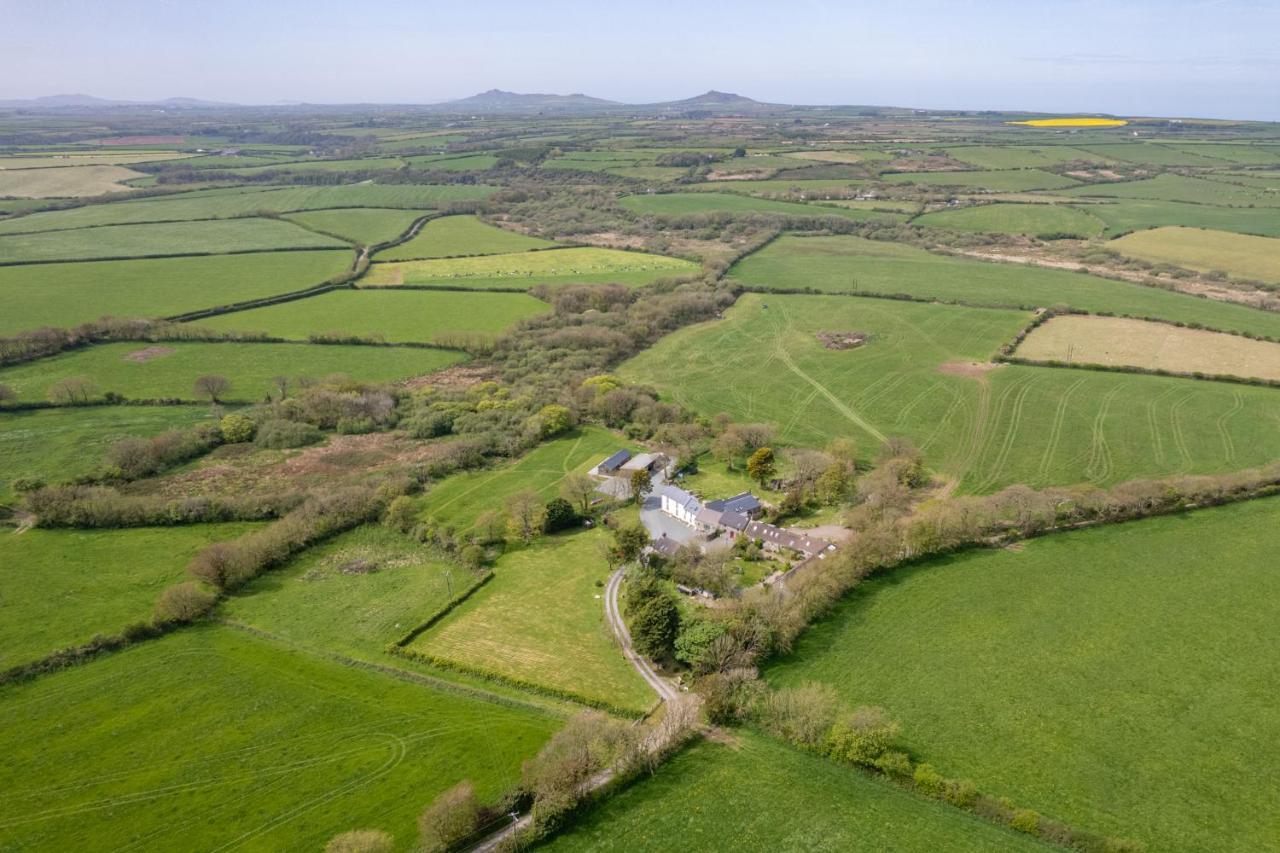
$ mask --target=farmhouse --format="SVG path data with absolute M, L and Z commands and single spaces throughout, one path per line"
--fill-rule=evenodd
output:
M 655 488 L 654 492 L 660 499 L 660 507 L 663 512 L 692 527 L 698 527 L 697 516 L 701 508 L 697 498 L 688 492 L 669 484 L 661 484 Z
M 742 535 L 760 542 L 765 549 L 774 552 L 789 552 L 798 554 L 805 559 L 820 558 L 836 547 L 830 542 L 753 519 L 763 511 L 763 505 L 755 496 L 747 492 L 725 499 L 719 499 L 702 504 L 696 496 L 675 486 L 663 483 L 655 487 L 654 493 L 659 499 L 662 512 L 709 536 L 723 535 L 730 540 Z
M 760 541 L 765 549 L 775 552 L 788 551 L 797 552 L 807 559 L 824 556 L 826 552 L 834 550 L 836 545 L 828 541 L 810 537 L 798 532 L 781 528 L 763 522 L 753 521 L 746 526 L 745 533 L 748 537 Z

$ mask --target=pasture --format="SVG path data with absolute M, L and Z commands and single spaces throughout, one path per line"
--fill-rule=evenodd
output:
M 1041 146 L 999 146 L 993 145 L 948 147 L 942 150 L 954 159 L 970 164 L 979 169 L 996 170 L 1043 168 L 1070 162 L 1107 163 L 1107 158 L 1091 152 L 1065 145 L 1048 144 Z
M 473 216 L 447 216 L 430 221 L 409 241 L 379 252 L 376 257 L 378 261 L 413 260 L 512 253 L 554 247 L 555 243 L 504 229 L 484 222 Z
M 768 670 L 770 680 L 787 685 L 817 680 L 832 685 L 848 702 L 880 704 L 902 722 L 907 746 L 948 775 L 973 778 L 992 792 L 1097 831 L 1139 837 L 1153 850 L 1222 851 L 1267 848 L 1277 836 L 1273 804 L 1280 780 L 1275 760 L 1280 710 L 1271 699 L 1280 671 L 1271 629 L 1280 617 L 1280 577 L 1274 572 L 1280 501 L 1270 499 L 1035 539 L 1013 549 L 980 551 L 929 561 L 863 584 L 825 620 L 803 634 L 793 655 Z
M 851 294 L 866 292 L 961 301 L 967 304 L 986 306 L 1047 307 L 1063 304 L 1082 310 L 1200 324 L 1215 329 L 1280 337 L 1280 315 L 1243 306 L 1073 272 L 939 255 L 912 246 L 845 236 L 825 237 L 783 236 L 762 250 L 747 257 L 733 267 L 730 274 L 746 285 L 785 290 L 811 288 L 825 292 Z
M 243 253 L 279 249 L 322 249 L 345 246 L 344 241 L 309 231 L 290 222 L 259 218 L 244 218 L 232 220 L 105 226 L 66 231 L 0 235 L 0 256 L 8 262 L 71 261 L 189 255 Z
M 658 698 L 619 651 L 605 617 L 602 587 L 610 572 L 601 549 L 608 541 L 608 533 L 600 529 L 553 536 L 502 556 L 494 567 L 494 578 L 440 622 L 414 640 L 407 649 L 475 671 L 489 672 L 508 679 L 547 687 L 591 701 L 603 702 L 640 713 L 655 705 Z
M 416 816 L 436 795 L 464 778 L 474 781 L 478 797 L 491 802 L 517 780 L 521 760 L 533 754 L 560 724 L 556 719 L 521 706 L 500 705 L 344 665 L 226 628 L 195 628 L 0 692 L 0 749 L 7 756 L 0 773 L 7 805 L 0 823 L 0 845 L 13 848 L 72 849 L 139 847 L 145 849 L 214 849 L 233 846 L 264 850 L 319 850 L 332 835 L 353 828 L 377 827 L 395 835 L 400 849 L 410 849 L 417 835 Z
M 839 198 L 843 196 L 852 196 L 858 187 L 865 185 L 866 180 L 848 179 L 800 179 L 772 179 L 719 181 L 682 185 L 681 190 L 693 192 L 724 192 L 730 189 L 733 193 L 756 194 L 767 196 L 784 196 L 799 200 L 809 200 Z
M 1280 195 L 1264 189 L 1227 183 L 1204 178 L 1165 173 L 1149 179 L 1088 185 L 1056 191 L 1056 194 L 1074 197 L 1137 199 L 1182 202 L 1197 204 L 1242 207 L 1280 207 Z
M 529 287 L 541 283 L 588 283 L 615 282 L 638 286 L 659 278 L 696 274 L 700 268 L 692 262 L 660 255 L 591 247 L 581 247 L 472 257 L 379 263 L 374 263 L 361 283 L 372 286 L 390 286 L 420 284 L 446 284 L 483 289 L 487 287 Z
M 1222 271 L 1234 277 L 1252 279 L 1280 285 L 1280 239 L 1185 227 L 1164 227 L 1132 233 L 1111 241 L 1109 247 L 1122 254 L 1156 263 L 1168 263 L 1201 271 Z
M 405 232 L 416 219 L 423 215 L 422 211 L 368 208 L 318 210 L 291 214 L 285 218 L 310 230 L 325 234 L 329 234 L 366 246 L 395 238 Z
M 1203 156 L 1176 146 L 1162 143 L 1142 142 L 1114 142 L 1081 146 L 1088 151 L 1112 159 L 1131 163 L 1161 166 L 1182 166 L 1209 167 L 1226 165 L 1221 159 Z
M 1108 224 L 1104 236 L 1113 237 L 1141 229 L 1168 226 L 1183 226 L 1218 230 L 1280 238 L 1280 216 L 1260 215 L 1256 208 L 1216 207 L 1203 204 L 1149 200 L 1125 199 L 1090 205 L 1088 211 Z
M 13 496 L 12 483 L 19 477 L 37 477 L 49 483 L 61 483 L 91 472 L 98 468 L 111 444 L 128 436 L 150 436 L 174 429 L 187 428 L 210 418 L 209 408 L 201 406 L 146 407 L 95 406 L 78 408 L 42 409 L 0 413 L 0 503 Z
M 948 171 L 888 173 L 880 175 L 880 180 L 896 184 L 909 183 L 927 186 L 981 188 L 999 192 L 1019 192 L 1042 189 L 1054 189 L 1076 186 L 1078 182 L 1073 179 L 1037 169 L 1014 169 L 999 171 Z
M 673 837 L 692 850 L 721 849 L 731 838 L 733 850 L 766 853 L 785 850 L 938 851 L 1044 850 L 1042 843 L 985 822 L 962 811 L 922 797 L 824 759 L 804 753 L 751 731 L 738 731 L 729 745 L 702 740 L 671 759 L 653 775 L 628 787 L 587 812 L 579 822 L 537 849 L 558 853 L 589 850 L 598 853 L 669 850 Z
M 131 624 L 149 620 L 156 600 L 165 587 L 185 579 L 186 562 L 208 543 L 233 539 L 259 526 L 241 523 L 105 530 L 58 530 L 32 529 L 17 535 L 6 530 L 0 536 L 0 598 L 6 616 L 0 620 L 0 671 L 37 660 L 59 649 L 84 643 L 98 635 L 115 635 Z
M 1018 347 L 1015 355 L 1034 360 L 1136 367 L 1183 373 L 1198 373 L 1280 381 L 1280 344 L 1255 340 L 1222 333 L 1130 319 L 1067 315 L 1055 317 L 1035 329 Z
M 221 399 L 257 402 L 274 390 L 273 376 L 304 377 L 316 380 L 335 374 L 344 374 L 356 380 L 386 382 L 426 374 L 461 361 L 465 356 L 455 351 L 402 347 L 225 342 L 207 343 L 171 342 L 158 344 L 123 342 L 92 346 L 0 370 L 0 381 L 17 391 L 20 401 L 44 400 L 50 387 L 67 377 L 85 377 L 95 386 L 94 398 L 111 391 L 132 399 L 197 399 L 193 386 L 197 377 L 213 373 L 230 380 L 230 388 Z
M 1280 455 L 1280 435 L 1270 426 L 1280 414 L 1280 391 L 1167 377 L 1015 366 L 983 366 L 997 347 L 1028 319 L 1028 314 L 864 298 L 746 294 L 719 320 L 681 329 L 621 366 L 624 378 L 657 387 L 666 398 L 709 416 L 726 411 L 738 421 L 775 423 L 785 444 L 821 447 L 837 434 L 852 437 L 869 457 L 885 436 L 904 435 L 921 447 L 930 466 L 965 492 L 987 493 L 1018 482 L 1038 486 L 1087 482 L 1106 485 L 1138 477 L 1228 471 L 1265 463 Z M 871 342 L 852 351 L 827 350 L 816 337 L 823 330 L 869 332 Z
M 184 158 L 190 155 L 173 151 L 155 151 L 153 152 L 67 153 L 50 152 L 21 156 L 0 156 L 0 170 L 76 167 L 110 165 L 125 165 L 133 163 L 165 161 L 177 158 Z
M 35 169 L 0 169 L 0 197 L 11 196 L 22 198 L 75 198 L 101 195 L 107 193 L 128 191 L 127 180 L 143 177 L 142 173 L 121 166 L 111 165 L 94 165 L 90 166 L 70 166 Z
M 299 252 L 267 252 L 231 255 L 55 264 L 0 266 L 0 300 L 7 308 L 0 312 L 0 334 L 7 335 L 44 326 L 69 327 L 108 316 L 153 318 L 179 315 L 186 312 L 310 288 L 346 271 L 353 260 L 349 249 Z
M 992 232 L 1029 235 L 1038 237 L 1069 236 L 1084 238 L 1098 236 L 1106 225 L 1088 211 L 1059 204 L 1025 204 L 995 203 L 931 212 L 912 220 L 913 224 L 926 227 L 976 232 Z
M 200 321 L 200 325 L 226 330 L 254 331 L 285 338 L 302 340 L 313 334 L 337 333 L 378 338 L 393 342 L 428 342 L 450 335 L 497 335 L 522 319 L 549 311 L 549 305 L 524 293 L 401 290 L 388 288 L 337 290 L 300 300 L 226 314 Z
M 636 213 L 669 216 L 682 216 L 709 213 L 755 213 L 813 217 L 818 216 L 838 216 L 857 220 L 880 219 L 900 221 L 903 217 L 893 213 L 841 207 L 811 205 L 795 202 L 778 201 L 728 193 L 676 193 L 631 195 L 620 200 L 621 206 Z

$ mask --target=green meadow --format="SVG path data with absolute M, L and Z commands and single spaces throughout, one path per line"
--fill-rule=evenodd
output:
M 129 624 L 149 621 L 156 600 L 164 588 L 186 578 L 184 570 L 190 557 L 210 542 L 231 540 L 259 526 L 251 524 L 212 524 L 154 528 L 102 530 L 61 530 L 31 529 L 17 535 L 6 530 L 0 538 L 0 597 L 6 616 L 0 623 L 0 671 L 39 659 L 58 649 L 87 642 L 96 635 L 116 635 Z
M 725 411 L 740 421 L 774 423 L 785 443 L 820 447 L 839 434 L 852 437 L 869 457 L 885 436 L 906 435 L 925 451 L 927 463 L 966 492 L 987 493 L 1018 482 L 1038 486 L 1087 482 L 1105 485 L 1140 477 L 1228 471 L 1265 463 L 1280 455 L 1280 435 L 1270 426 L 1280 414 L 1280 393 L 1273 389 L 1185 379 L 1023 366 L 980 367 L 1030 317 L 1022 313 L 862 298 L 746 294 L 720 320 L 681 329 L 622 366 L 622 376 L 658 388 L 665 397 L 708 416 Z M 860 331 L 872 336 L 865 346 L 845 351 L 825 349 L 816 336 L 819 331 Z
M 1258 280 L 1280 285 L 1280 239 L 1193 228 L 1165 227 L 1133 233 L 1109 242 L 1109 247 L 1122 254 L 1157 263 L 1171 263 L 1179 266 L 1202 271 L 1222 271 L 1236 277 Z
M 1260 215 L 1256 208 L 1216 207 L 1204 204 L 1134 199 L 1125 199 L 1090 205 L 1088 211 L 1108 224 L 1104 236 L 1113 237 L 1141 229 L 1168 226 L 1181 226 L 1213 229 L 1280 238 L 1280 216 Z
M 1057 195 L 1104 198 L 1143 199 L 1238 207 L 1280 207 L 1280 195 L 1261 188 L 1237 185 L 1203 178 L 1167 173 L 1148 179 L 1089 185 L 1058 191 Z M 1267 215 L 1255 211 L 1253 216 L 1266 219 Z
M 373 264 L 361 283 L 372 286 L 390 286 L 420 284 L 444 284 L 481 289 L 487 287 L 530 287 L 538 283 L 613 282 L 640 285 L 658 278 L 696 274 L 699 268 L 692 262 L 660 255 L 591 247 L 578 247 L 534 252 L 520 252 L 483 256 L 380 263 Z
M 520 320 L 550 310 L 547 304 L 524 293 L 401 290 L 390 288 L 370 288 L 357 290 L 337 290 L 300 300 L 226 314 L 200 321 L 200 325 L 227 330 L 256 331 L 291 339 L 305 339 L 312 334 L 335 333 L 379 337 L 392 342 L 430 342 L 444 335 L 497 335 Z
M 1130 143 L 1113 143 L 1089 144 L 1080 146 L 1085 150 L 1104 157 L 1125 162 L 1161 166 L 1190 166 L 1203 167 L 1224 166 L 1229 162 L 1220 158 L 1193 153 L 1196 149 L 1187 149 L 1163 143 L 1132 142 Z
M 891 213 L 771 200 L 736 194 L 707 192 L 703 193 L 680 193 L 628 195 L 619 202 L 623 207 L 636 213 L 675 216 L 709 213 L 757 213 L 802 216 L 836 216 L 860 220 L 873 219 L 902 220 L 901 216 Z
M 36 169 L 10 169 L 0 170 L 0 196 L 10 196 L 22 198 L 80 198 L 129 190 L 126 181 L 142 177 L 142 173 L 118 165 L 92 165 Z
M 1276 841 L 1275 796 L 1280 787 L 1275 732 L 1280 725 L 1280 709 L 1271 699 L 1280 668 L 1271 637 L 1280 612 L 1280 578 L 1274 570 L 1280 524 L 1280 500 L 1271 499 L 1030 540 L 1014 549 L 980 551 L 924 562 L 866 583 L 801 638 L 794 653 L 766 673 L 776 683 L 824 682 L 850 702 L 882 705 L 902 722 L 906 746 L 949 776 L 974 778 L 983 788 L 1077 825 L 1145 840 L 1151 850 L 1219 851 L 1267 849 Z
M 960 146 L 943 149 L 951 157 L 985 170 L 1031 169 L 1056 166 L 1069 162 L 1105 163 L 1108 159 L 1095 153 L 1064 145 L 1022 146 Z
M 311 211 L 291 214 L 285 218 L 310 230 L 335 236 L 363 245 L 371 245 L 394 238 L 405 232 L 416 219 L 423 215 L 422 211 L 370 208 L 349 208 Z
M 229 255 L 35 265 L 0 266 L 0 301 L 10 310 L 0 311 L 0 335 L 47 326 L 70 327 L 105 316 L 157 318 L 310 288 L 348 270 L 353 259 L 350 249 L 297 252 L 269 252 Z
M 999 192 L 1017 192 L 1041 189 L 1053 189 L 1076 186 L 1078 182 L 1073 179 L 1037 169 L 1013 169 L 1000 171 L 948 171 L 888 173 L 880 175 L 880 180 L 890 183 L 906 183 L 933 186 L 981 188 Z
M 1074 272 L 945 256 L 902 244 L 845 236 L 823 237 L 784 236 L 733 266 L 731 274 L 746 285 L 780 289 L 815 289 L 825 292 L 851 294 L 868 292 L 962 301 L 968 304 L 992 306 L 1048 307 L 1063 304 L 1082 310 L 1199 323 L 1210 328 L 1280 337 L 1280 315 L 1255 309 Z
M 913 224 L 934 228 L 978 232 L 993 232 L 1042 236 L 1071 236 L 1082 238 L 1098 236 L 1106 225 L 1088 211 L 1059 204 L 1021 204 L 995 203 L 931 212 L 912 220 Z
M 172 342 L 161 344 L 126 342 L 93 346 L 0 370 L 0 382 L 10 386 L 25 401 L 44 400 L 50 387 L 64 378 L 86 377 L 96 389 L 95 397 L 111 391 L 135 399 L 198 399 L 192 387 L 198 376 L 216 374 L 230 380 L 230 387 L 222 399 L 259 402 L 274 389 L 273 376 L 304 377 L 317 380 L 333 374 L 343 374 L 357 380 L 385 382 L 429 373 L 463 360 L 464 356 L 456 351 L 403 347 L 254 343 L 225 342 L 211 343 Z
M 657 770 L 588 811 L 582 819 L 538 849 L 556 853 L 669 851 L 673 837 L 690 850 L 731 849 L 759 853 L 790 850 L 890 851 L 995 851 L 1044 850 L 1048 845 L 985 822 L 958 809 L 922 797 L 824 759 L 801 752 L 751 731 L 738 731 L 727 745 L 704 740 L 686 749 Z
M 554 247 L 555 243 L 504 229 L 486 223 L 473 216 L 448 216 L 429 221 L 415 237 L 406 242 L 377 253 L 377 261 L 411 260 L 501 254 Z
M 92 848 L 318 850 L 335 834 L 355 828 L 380 828 L 394 835 L 399 850 L 411 850 L 417 837 L 416 816 L 437 794 L 465 778 L 472 781 L 480 799 L 491 802 L 517 781 L 521 761 L 534 753 L 561 722 L 523 706 L 497 704 L 335 662 L 224 627 L 192 629 L 0 691 L 0 782 L 6 793 L 6 809 L 0 821 L 0 844 L 6 848 L 64 850 Z

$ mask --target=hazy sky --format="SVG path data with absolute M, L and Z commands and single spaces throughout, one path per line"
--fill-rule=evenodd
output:
M 1280 120 L 1280 0 L 976 0 L 731 2 L 568 0 L 413 0 L 214 0 L 0 0 L 0 99 L 76 92 L 129 100 L 185 96 L 259 104 L 285 101 L 430 103 L 494 87 L 524 92 L 580 92 L 631 103 L 686 97 L 714 87 L 776 102 L 1077 111 Z

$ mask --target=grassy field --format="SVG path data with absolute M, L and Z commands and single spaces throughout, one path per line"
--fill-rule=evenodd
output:
M 417 542 L 379 525 L 355 529 L 306 551 L 282 567 L 263 576 L 224 605 L 221 612 L 229 620 L 262 630 L 297 645 L 334 652 L 387 664 L 385 649 L 448 602 L 451 585 L 455 595 L 472 582 L 467 570 L 439 560 Z
M 1274 570 L 1280 503 L 1274 498 L 1189 514 L 1047 537 L 1028 542 L 1019 550 L 979 551 L 923 564 L 862 586 L 827 620 L 803 635 L 793 656 L 768 671 L 772 681 L 792 684 L 813 680 L 830 683 L 851 702 L 881 704 L 902 721 L 909 746 L 949 775 L 966 777 L 1031 807 L 1100 831 L 1144 838 L 1153 850 L 1221 851 L 1268 849 L 1276 839 L 1275 800 L 1280 784 L 1275 756 L 1280 709 L 1271 699 L 1280 670 L 1271 631 L 1280 616 L 1280 578 Z
M 1075 186 L 1078 182 L 1073 179 L 1036 169 L 1015 169 L 999 171 L 970 171 L 902 173 L 890 173 L 881 175 L 880 180 L 890 183 L 909 183 L 932 186 L 978 187 L 1000 192 L 1017 192 L 1040 189 L 1053 189 Z
M 381 828 L 394 834 L 399 851 L 414 848 L 417 813 L 440 792 L 464 778 L 473 780 L 479 797 L 491 801 L 517 780 L 520 761 L 534 753 L 560 724 L 558 720 L 520 707 L 506 707 L 347 666 L 224 628 L 208 627 L 191 630 L 0 692 L 0 748 L 6 756 L 0 779 L 6 793 L 5 815 L 0 821 L 0 847 L 61 850 L 92 848 L 318 850 L 336 833 L 356 828 Z
M 836 293 L 873 292 L 957 300 L 976 305 L 1009 306 L 1052 306 L 1063 303 L 1084 310 L 1198 323 L 1223 331 L 1242 331 L 1280 338 L 1280 315 L 1246 307 L 1072 272 L 943 256 L 910 246 L 853 237 L 783 237 L 735 265 L 730 273 L 747 285 L 785 289 L 811 288 Z
M 201 325 L 222 329 L 261 331 L 280 337 L 304 340 L 309 334 L 333 332 L 362 335 L 379 335 L 392 342 L 430 342 L 443 333 L 497 335 L 519 320 L 550 310 L 547 304 L 524 293 L 499 293 L 381 289 L 339 290 L 304 299 L 246 311 L 227 314 L 201 321 Z
M 1137 142 L 1125 143 L 1113 143 L 1091 144 L 1081 146 L 1086 150 L 1107 158 L 1131 163 L 1148 164 L 1162 166 L 1220 166 L 1225 165 L 1222 160 L 1211 156 L 1202 156 L 1172 145 L 1159 143 Z
M 239 187 L 224 189 L 193 191 L 132 201 L 90 205 L 69 210 L 38 213 L 0 223 L 0 233 L 10 233 L 77 228 L 92 226 L 246 216 L 261 212 L 281 213 L 320 209 L 338 209 L 359 207 L 429 209 L 448 202 L 483 198 L 495 191 L 494 187 L 475 185 L 391 185 L 358 184 L 342 186 L 303 186 L 269 189 Z
M 533 252 L 522 252 L 475 257 L 380 263 L 374 263 L 361 283 L 378 286 L 439 283 L 458 285 L 488 286 L 493 281 L 504 287 L 529 286 L 544 282 L 613 281 L 630 284 L 640 284 L 657 278 L 695 274 L 699 269 L 693 262 L 653 254 L 589 247 Z
M 601 550 L 609 534 L 598 529 L 550 537 L 529 547 L 506 554 L 496 563 L 492 580 L 438 624 L 414 640 L 407 648 L 457 663 L 641 712 L 653 706 L 658 699 L 619 651 L 604 615 L 603 584 L 610 572 Z
M 552 242 L 506 230 L 483 222 L 474 216 L 449 216 L 429 221 L 412 240 L 378 253 L 377 261 L 412 260 L 512 253 L 555 246 Z
M 363 245 L 371 245 L 396 237 L 405 232 L 414 221 L 422 215 L 423 211 L 369 208 L 351 208 L 310 211 L 292 214 L 285 218 L 311 230 L 335 235 Z
M 984 822 L 957 809 L 918 796 L 823 759 L 800 752 L 761 735 L 738 731 L 731 746 L 702 740 L 662 766 L 654 776 L 634 784 L 595 807 L 568 830 L 537 849 L 555 852 L 670 851 L 673 838 L 690 850 L 732 849 L 762 853 L 791 850 L 889 851 L 1007 851 L 1047 849 L 1041 843 Z
M 0 170 L 0 196 L 14 196 L 22 198 L 69 198 L 95 196 L 106 193 L 125 191 L 129 189 L 124 182 L 134 178 L 142 177 L 142 173 L 121 166 L 109 165 L 94 165 L 36 169 L 10 169 Z
M 1018 347 L 1017 355 L 1030 359 L 1140 367 L 1184 373 L 1218 374 L 1280 381 L 1280 345 L 1216 332 L 1177 327 L 1168 324 L 1126 319 L 1068 315 L 1053 318 L 1033 331 Z
M 1070 235 L 1082 238 L 1098 236 L 1106 225 L 1087 211 L 1063 205 L 996 203 L 928 213 L 913 220 L 913 224 L 928 227 L 977 232 L 997 232 L 1035 236 L 1048 235 Z
M 1264 463 L 1280 455 L 1280 435 L 1270 426 L 1280 414 L 1280 391 L 1175 378 L 1016 366 L 981 368 L 998 344 L 1024 323 L 1028 315 L 1011 312 L 845 297 L 745 295 L 726 313 L 725 319 L 681 329 L 621 367 L 623 377 L 658 387 L 665 397 L 709 416 L 726 411 L 739 421 L 775 423 L 785 442 L 820 447 L 836 435 L 850 436 L 870 455 L 885 435 L 906 435 L 922 447 L 930 465 L 968 492 L 990 492 L 1015 482 L 1038 486 L 1084 482 L 1108 484 L 1143 476 L 1226 471 Z M 871 334 L 870 343 L 849 352 L 825 349 L 815 336 L 820 331 L 859 331 Z
M 960 146 L 944 149 L 946 153 L 952 157 L 981 169 L 993 170 L 1026 169 L 1049 167 L 1075 161 L 1105 163 L 1108 159 L 1095 153 L 1064 145 L 1026 146 Z
M 493 168 L 497 163 L 499 158 L 495 155 L 482 153 L 463 156 L 453 154 L 420 156 L 405 158 L 414 169 L 457 172 L 466 171 L 483 171 Z
M 20 534 L 0 532 L 0 596 L 6 616 L 0 623 L 0 670 L 37 660 L 55 650 L 89 641 L 96 634 L 117 635 L 127 624 L 149 620 L 157 597 L 164 588 L 185 578 L 185 564 L 194 553 L 211 542 L 234 539 L 257 526 L 250 524 L 216 524 L 158 528 L 83 531 L 32 529 Z
M 39 477 L 48 482 L 62 482 L 90 472 L 98 467 L 111 443 L 128 436 L 150 436 L 172 429 L 189 427 L 210 417 L 209 408 L 201 406 L 160 407 L 100 407 L 37 410 L 0 413 L 0 501 L 12 497 L 12 481 L 20 477 Z
M 68 231 L 0 235 L 0 256 L 9 261 L 85 260 L 191 254 L 217 254 L 277 249 L 326 248 L 344 246 L 343 242 L 334 238 L 308 231 L 292 223 L 272 219 L 247 218 L 225 221 L 177 222 L 142 225 L 105 226 Z
M 1117 200 L 1109 203 L 1091 205 L 1088 210 L 1108 224 L 1105 236 L 1112 237 L 1140 229 L 1164 226 L 1183 226 L 1215 229 L 1280 238 L 1280 216 L 1259 215 L 1257 209 L 1216 207 L 1202 204 L 1147 200 Z
M 1110 242 L 1109 247 L 1125 255 L 1157 263 L 1171 263 L 1179 266 L 1202 271 L 1222 271 L 1236 277 L 1280 284 L 1280 239 L 1237 234 L 1221 231 L 1182 227 L 1164 227 L 1132 233 Z
M 573 434 L 541 444 L 513 463 L 494 469 L 454 475 L 433 486 L 420 502 L 423 517 L 462 532 L 470 529 L 478 515 L 489 509 L 500 509 L 505 496 L 524 490 L 533 490 L 548 500 L 557 496 L 561 481 L 571 472 L 584 472 L 626 444 L 606 430 L 596 427 L 584 427 Z
M 717 212 L 736 213 L 758 213 L 803 216 L 837 216 L 860 220 L 873 219 L 902 220 L 901 216 L 892 213 L 771 200 L 727 193 L 679 193 L 635 195 L 622 198 L 620 205 L 637 213 L 675 216 Z
M 1241 143 L 1191 142 L 1173 146 L 1183 151 L 1207 157 L 1244 165 L 1280 165 L 1280 146 Z
M 0 312 L 0 335 L 47 326 L 68 327 L 109 315 L 119 317 L 161 317 L 313 287 L 349 269 L 353 254 L 346 250 L 261 253 L 233 255 L 22 266 L 0 266 L 0 300 L 7 308 Z
M 0 156 L 0 170 L 93 166 L 108 165 L 125 165 L 133 163 L 163 161 L 188 157 L 191 155 L 172 151 L 157 151 L 153 152 L 77 153 L 50 153 L 22 156 Z
M 762 179 L 752 180 L 714 181 L 680 186 L 681 191 L 715 192 L 719 193 L 730 190 L 734 193 L 769 195 L 784 195 L 803 200 L 826 199 L 848 194 L 851 189 L 864 185 L 867 181 L 852 179 Z
M 1167 173 L 1143 180 L 1088 185 L 1060 191 L 1056 194 L 1077 197 L 1120 198 L 1146 199 L 1239 207 L 1260 206 L 1280 207 L 1280 196 L 1262 189 L 1241 186 L 1200 178 Z
M 197 399 L 192 387 L 197 377 L 211 373 L 230 379 L 231 387 L 223 399 L 258 402 L 275 388 L 272 378 L 279 375 L 317 379 L 340 373 L 361 380 L 383 382 L 425 374 L 461 361 L 465 356 L 455 351 L 415 348 L 253 343 L 197 343 L 175 342 L 160 344 L 125 342 L 99 345 L 0 370 L 0 381 L 12 387 L 23 401 L 43 400 L 49 387 L 66 377 L 88 377 L 100 395 L 110 391 L 135 399 Z

